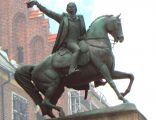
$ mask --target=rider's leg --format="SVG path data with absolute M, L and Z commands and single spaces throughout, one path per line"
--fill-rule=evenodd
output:
M 72 55 L 71 64 L 69 70 L 69 74 L 73 73 L 73 72 L 77 71 L 77 62 L 80 52 L 80 48 L 76 42 L 71 42 L 67 44 L 67 48 L 71 51 L 72 51 L 73 54 Z

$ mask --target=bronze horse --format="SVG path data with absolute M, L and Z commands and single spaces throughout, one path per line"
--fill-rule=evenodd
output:
M 112 87 L 119 99 L 125 103 L 129 102 L 123 97 L 130 91 L 134 78 L 133 75 L 128 73 L 116 71 L 114 70 L 115 64 L 114 56 L 112 52 L 112 48 L 110 40 L 108 36 L 108 33 L 112 35 L 114 39 L 114 42 L 122 42 L 124 38 L 123 36 L 121 23 L 120 19 L 120 15 L 116 16 L 110 15 L 104 15 L 106 16 L 101 16 L 94 20 L 87 31 L 85 40 L 80 41 L 81 54 L 78 61 L 78 66 L 80 71 L 72 74 L 68 76 L 68 70 L 70 65 L 70 61 L 72 54 L 66 48 L 62 48 L 56 53 L 50 55 L 37 65 L 25 65 L 19 68 L 15 72 L 15 79 L 24 90 L 29 94 L 36 104 L 40 106 L 43 115 L 48 115 L 51 117 L 55 117 L 52 113 L 52 109 L 55 109 L 59 111 L 60 116 L 65 116 L 62 108 L 56 105 L 57 102 L 64 90 L 64 86 L 75 89 L 80 90 L 88 90 L 88 84 L 93 81 L 97 81 L 103 79 L 105 79 L 108 84 Z M 126 78 L 131 79 L 127 89 L 122 93 L 119 92 L 114 83 L 112 79 L 124 79 Z M 46 96 L 43 100 L 39 92 Z

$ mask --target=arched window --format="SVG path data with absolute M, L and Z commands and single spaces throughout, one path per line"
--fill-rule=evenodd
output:
M 42 60 L 44 56 L 44 51 L 43 53 L 44 49 L 44 43 L 43 38 L 39 36 L 36 36 L 31 40 L 30 47 L 31 45 L 30 49 L 31 63 L 35 63 L 33 64 L 37 63 Z
M 17 13 L 14 17 L 12 23 L 12 35 L 13 33 L 12 37 L 13 35 L 12 40 L 12 48 L 11 46 L 12 50 L 13 58 L 11 59 L 15 59 L 18 63 L 24 63 L 24 46 L 25 44 L 23 43 L 26 43 L 26 18 L 24 14 L 22 13 Z

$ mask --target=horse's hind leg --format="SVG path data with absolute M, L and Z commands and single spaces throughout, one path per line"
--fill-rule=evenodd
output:
M 60 89 L 57 89 L 53 95 L 54 97 L 51 98 L 50 103 L 54 105 L 56 105 L 59 99 L 60 98 L 64 91 L 64 85 L 63 84 L 59 84 L 58 88 Z M 65 114 L 61 115 L 63 112 L 64 114 L 63 109 L 61 107 L 60 110 L 58 109 L 60 111 L 62 110 L 63 111 L 58 113 L 60 113 L 60 117 L 61 116 L 65 116 L 63 115 Z
M 129 78 L 130 80 L 129 84 L 127 88 L 124 93 L 122 93 L 123 96 L 127 95 L 130 91 L 134 80 L 134 76 L 132 74 L 118 71 L 113 71 L 111 74 L 112 78 L 115 79 L 124 79 Z
M 104 64 L 103 65 L 102 64 L 100 68 L 99 66 L 101 74 L 105 77 L 106 80 L 113 89 L 120 100 L 121 100 L 125 103 L 129 102 L 123 97 L 121 93 L 119 93 L 118 89 L 117 89 L 115 84 L 112 79 L 109 71 L 107 66 Z
M 42 79 L 48 82 L 45 83 L 46 88 L 45 93 L 45 97 L 42 103 L 42 105 L 43 105 L 49 108 L 49 109 L 53 109 L 52 108 L 57 110 L 58 111 L 59 111 L 60 116 L 64 116 L 64 112 L 62 108 L 58 106 L 52 104 L 50 101 L 52 97 L 56 97 L 54 96 L 53 96 L 56 90 L 59 89 L 58 86 L 60 82 L 60 79 L 57 73 L 53 70 L 48 70 L 45 72 L 46 73 L 42 75 Z

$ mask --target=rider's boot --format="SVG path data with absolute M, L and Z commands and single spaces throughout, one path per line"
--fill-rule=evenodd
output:
M 69 70 L 69 75 L 75 72 L 78 72 L 79 70 L 77 67 L 77 62 L 80 52 L 80 50 L 76 51 L 75 53 L 73 53 L 71 62 Z

